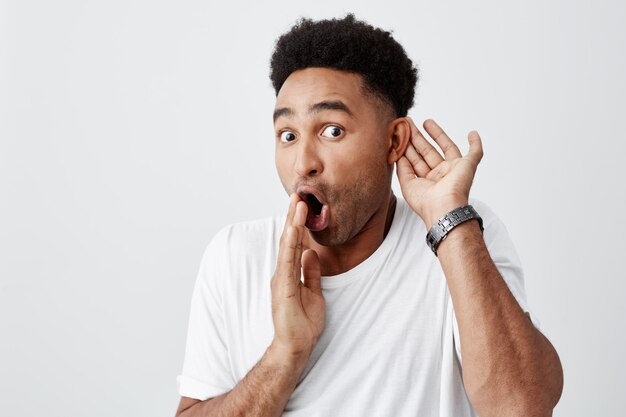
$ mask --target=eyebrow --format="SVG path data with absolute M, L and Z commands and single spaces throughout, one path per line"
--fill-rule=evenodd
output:
M 341 101 L 323 101 L 312 105 L 309 110 L 310 113 L 318 113 L 324 110 L 337 110 L 342 111 L 346 113 L 352 117 L 354 117 L 348 106 Z
M 289 108 L 280 108 L 275 110 L 273 114 L 273 118 L 274 122 L 280 117 L 287 117 L 289 118 L 293 116 L 293 111 Z
M 316 113 L 326 110 L 337 110 L 342 111 L 348 114 L 349 116 L 354 117 L 353 113 L 346 104 L 341 101 L 322 101 L 314 104 L 310 106 L 309 110 L 309 114 Z M 291 108 L 279 108 L 274 111 L 273 116 L 274 123 L 279 117 L 291 117 L 295 114 Z

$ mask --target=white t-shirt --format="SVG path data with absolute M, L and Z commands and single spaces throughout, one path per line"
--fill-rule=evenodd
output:
M 349 271 L 335 276 L 322 277 L 321 284 L 326 304 L 326 323 L 322 334 L 282 415 L 291 417 L 340 416 L 443 416 L 468 417 L 476 415 L 465 393 L 461 377 L 460 339 L 452 302 L 440 263 L 425 242 L 426 226 L 402 198 L 398 197 L 393 222 L 383 243 L 370 257 Z M 179 395 L 204 400 L 230 391 L 261 358 L 273 339 L 270 283 L 275 267 L 285 216 L 229 225 L 218 232 L 206 249 L 193 292 L 184 365 L 177 381 Z M 491 257 L 523 310 L 530 313 L 526 303 L 523 274 L 518 257 L 504 225 L 485 204 L 471 197 L 470 202 L 483 219 L 485 231 L 483 235 Z M 539 324 L 531 314 L 532 323 Z

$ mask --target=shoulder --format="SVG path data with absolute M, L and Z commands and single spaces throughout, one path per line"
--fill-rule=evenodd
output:
M 483 221 L 484 233 L 486 243 L 505 235 L 508 239 L 509 233 L 504 223 L 491 207 L 483 201 L 474 197 L 469 197 L 469 204 L 473 206 L 476 211 L 481 217 Z
M 224 255 L 233 251 L 239 252 L 242 251 L 246 252 L 250 249 L 265 247 L 275 240 L 276 235 L 280 236 L 284 221 L 283 217 L 279 216 L 275 216 L 255 220 L 233 223 L 223 226 L 212 238 L 207 247 L 206 252 L 215 252 Z
M 516 248 L 508 230 L 504 223 L 487 204 L 477 199 L 470 198 L 470 203 L 476 210 L 483 220 L 483 225 L 484 229 L 483 234 L 484 241 L 492 259 L 507 281 L 511 281 L 511 279 L 507 279 L 504 269 L 514 270 L 515 275 L 519 276 L 520 281 L 523 280 L 521 263 Z
M 488 222 L 490 223 L 495 220 L 499 220 L 494 211 L 490 206 L 483 201 L 479 199 L 474 197 L 469 197 L 469 204 L 473 206 L 475 210 L 476 210 L 483 220 L 483 224 Z
M 275 216 L 249 221 L 244 221 L 225 225 L 216 232 L 205 249 L 201 262 L 202 268 L 207 268 L 218 270 L 222 273 L 228 273 L 246 266 L 256 266 L 260 263 L 264 263 L 268 259 L 272 259 L 275 255 L 284 223 L 284 216 Z
M 503 235 L 508 235 L 508 231 L 500 218 L 488 204 L 478 198 L 470 197 L 469 202 L 480 216 L 483 222 L 485 240 Z M 400 198 L 398 200 L 400 206 L 398 212 L 398 228 L 403 230 L 404 234 L 412 235 L 416 234 L 425 236 L 427 232 L 426 227 L 423 221 L 410 207 L 404 199 Z

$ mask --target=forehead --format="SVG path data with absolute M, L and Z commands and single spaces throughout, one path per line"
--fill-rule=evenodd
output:
M 372 98 L 366 93 L 361 75 L 327 68 L 308 68 L 293 72 L 287 79 L 281 88 L 277 96 L 275 108 L 289 108 L 298 113 L 316 103 L 328 100 L 340 100 L 356 113 L 360 113 L 369 109 L 374 105 Z

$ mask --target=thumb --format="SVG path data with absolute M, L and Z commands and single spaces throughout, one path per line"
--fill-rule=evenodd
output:
M 468 135 L 468 140 L 470 147 L 467 156 L 477 165 L 481 160 L 483 156 L 483 152 L 482 141 L 477 131 L 473 130 Z
M 304 285 L 311 290 L 314 294 L 322 295 L 321 284 L 321 273 L 319 257 L 315 251 L 311 249 L 307 249 L 302 255 L 301 262 L 304 279 Z

